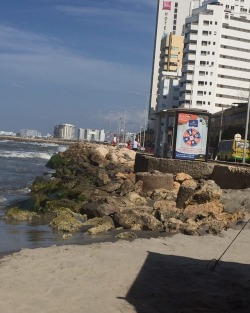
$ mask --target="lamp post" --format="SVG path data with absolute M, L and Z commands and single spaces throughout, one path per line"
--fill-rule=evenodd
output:
M 246 157 L 247 142 L 248 132 L 249 119 L 250 105 L 250 85 L 249 87 L 249 93 L 248 100 L 247 113 L 246 120 L 245 135 L 244 143 L 243 158 L 242 162 L 245 163 Z
M 144 151 L 145 149 L 145 139 L 147 124 L 148 114 L 149 116 L 148 112 L 149 108 L 149 97 L 153 94 L 149 93 L 136 93 L 134 94 L 140 95 L 144 95 L 146 96 L 145 117 L 144 123 L 143 138 L 143 142 L 142 147 Z M 157 96 L 160 94 L 155 95 Z

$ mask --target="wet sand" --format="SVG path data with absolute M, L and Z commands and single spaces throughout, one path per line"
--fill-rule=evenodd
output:
M 211 260 L 219 258 L 238 233 L 234 230 L 229 230 L 220 236 L 209 235 L 201 237 L 186 236 L 178 234 L 171 237 L 144 239 L 138 239 L 131 242 L 119 240 L 113 243 L 108 242 L 85 245 L 53 246 L 48 248 L 26 249 L 12 255 L 8 255 L 0 260 L 0 302 L 1 312 L 36 313 L 67 313 L 99 313 L 136 312 L 140 313 L 193 312 L 250 312 L 250 229 L 245 229 L 238 237 L 222 258 L 218 266 L 213 270 L 214 264 Z

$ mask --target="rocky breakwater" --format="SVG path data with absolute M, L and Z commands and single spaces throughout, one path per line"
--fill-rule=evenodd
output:
M 44 176 L 36 178 L 31 187 L 30 199 L 9 208 L 4 217 L 6 219 L 29 220 L 43 219 L 52 227 L 66 236 L 79 231 L 86 231 L 91 235 L 115 229 L 121 230 L 118 236 L 122 238 L 130 238 L 135 234 L 131 231 L 148 230 L 170 233 L 180 232 L 190 235 L 218 234 L 222 230 L 242 224 L 250 207 L 246 201 L 234 208 L 230 204 L 230 192 L 224 191 L 212 180 L 195 180 L 189 174 L 179 173 L 175 175 L 156 171 L 134 173 L 135 152 L 126 148 L 118 149 L 116 147 L 79 143 L 70 145 L 66 151 L 52 156 L 47 165 L 55 171 L 52 177 Z

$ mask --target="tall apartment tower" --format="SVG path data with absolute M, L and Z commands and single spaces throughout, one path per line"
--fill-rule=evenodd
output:
M 160 72 L 159 66 L 160 62 L 161 48 L 161 42 L 162 38 L 168 34 L 181 35 L 183 30 L 183 26 L 185 23 L 185 18 L 191 14 L 193 8 L 200 6 L 202 0 L 171 0 L 173 1 L 158 0 L 157 15 L 156 21 L 155 36 L 154 52 L 152 68 L 151 85 L 150 95 L 149 112 L 149 120 L 155 111 L 157 104 L 158 84 Z
M 172 33 L 162 38 L 161 43 L 161 55 L 159 67 L 158 88 L 158 94 L 156 111 L 162 111 L 162 110 L 179 106 L 179 83 L 181 75 L 183 52 L 183 47 L 184 37 L 179 35 L 173 35 Z
M 210 0 L 203 1 L 201 7 L 193 10 L 192 15 L 186 19 L 184 34 L 184 43 L 182 76 L 180 84 L 180 107 L 205 109 L 212 113 L 219 111 L 224 107 L 229 107 L 236 103 L 248 101 L 250 80 L 250 0 L 222 0 L 218 1 Z

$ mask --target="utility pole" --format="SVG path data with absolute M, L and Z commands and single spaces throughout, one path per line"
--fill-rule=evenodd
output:
M 248 132 L 249 119 L 250 103 L 250 85 L 249 87 L 249 93 L 248 100 L 247 113 L 246 120 L 245 135 L 244 143 L 243 158 L 242 162 L 245 163 L 246 157 L 247 142 Z

